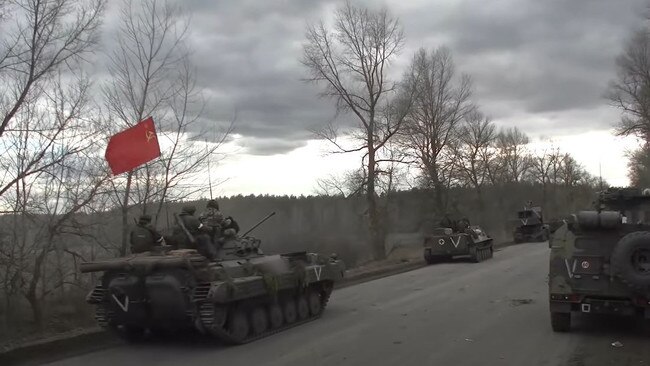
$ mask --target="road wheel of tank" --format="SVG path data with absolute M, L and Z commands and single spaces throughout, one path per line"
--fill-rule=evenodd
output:
M 283 312 L 284 318 L 287 324 L 289 324 L 294 323 L 297 319 L 297 315 L 296 302 L 294 301 L 290 298 L 288 298 L 283 304 Z
M 571 313 L 559 312 L 551 312 L 551 325 L 554 332 L 569 332 L 571 328 Z
M 424 258 L 427 264 L 434 264 L 436 261 L 436 257 L 431 254 L 431 250 L 430 249 L 426 249 L 424 253 Z
M 278 303 L 274 303 L 270 305 L 269 304 L 268 311 L 269 319 L 269 323 L 272 329 L 275 329 L 281 327 L 284 321 L 284 317 L 283 313 L 282 308 Z
M 243 310 L 239 309 L 235 309 L 230 315 L 228 321 L 228 332 L 233 341 L 237 343 L 245 340 L 249 333 L 250 329 L 250 323 L 248 319 L 247 315 Z
M 616 274 L 622 281 L 626 283 L 632 288 L 638 290 L 642 290 L 650 288 L 650 232 L 642 231 L 630 233 L 621 238 L 614 248 L 611 258 L 611 264 Z
M 269 320 L 265 308 L 261 306 L 257 306 L 252 310 L 250 319 L 251 321 L 251 329 L 254 334 L 257 335 L 264 333 L 268 328 L 269 324 Z
M 478 255 L 479 251 L 476 247 L 471 247 L 473 248 L 469 248 L 469 256 L 472 261 L 472 262 L 477 263 L 481 261 Z
M 316 316 L 320 314 L 322 310 L 322 304 L 321 297 L 319 293 L 315 291 L 311 291 L 308 296 L 308 299 L 309 311 L 312 316 Z
M 309 303 L 306 296 L 305 295 L 301 295 L 296 298 L 298 320 L 302 320 L 307 319 L 309 316 Z
M 650 319 L 645 318 L 643 314 L 639 315 L 639 319 L 640 318 L 637 323 L 638 329 L 638 330 L 643 337 L 650 337 Z

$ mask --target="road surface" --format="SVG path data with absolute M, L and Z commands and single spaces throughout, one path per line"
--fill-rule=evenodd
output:
M 223 365 L 234 366 L 269 365 L 273 366 L 352 365 L 459 365 L 572 365 L 650 365 L 650 354 L 646 339 L 634 329 L 632 322 L 614 318 L 577 318 L 575 331 L 569 334 L 556 334 L 550 330 L 546 283 L 549 249 L 544 242 L 509 247 L 497 252 L 493 259 L 477 264 L 461 261 L 430 266 L 417 270 L 341 289 L 334 292 L 327 310 L 321 319 L 242 346 L 226 347 L 210 343 L 185 340 L 134 346 L 125 345 L 58 361 L 51 365 L 107 366 L 144 365 L 166 366 L 177 365 Z M 614 341 L 622 342 L 622 347 L 612 347 Z

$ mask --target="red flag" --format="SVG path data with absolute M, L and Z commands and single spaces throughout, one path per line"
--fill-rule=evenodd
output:
M 152 117 L 149 117 L 134 126 L 114 135 L 110 139 L 105 153 L 105 157 L 112 171 L 113 175 L 117 175 L 134 169 L 139 166 L 160 156 L 161 155 L 154 124 Z

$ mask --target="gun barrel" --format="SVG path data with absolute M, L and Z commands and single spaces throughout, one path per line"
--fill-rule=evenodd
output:
M 276 214 L 276 213 L 277 212 L 273 211 L 256 224 L 243 234 L 240 236 L 244 237 L 267 220 Z
M 186 235 L 191 243 L 195 243 L 195 239 L 194 237 L 189 231 L 184 224 L 182 220 L 176 212 L 174 215 L 174 216 L 177 222 L 177 223 Z

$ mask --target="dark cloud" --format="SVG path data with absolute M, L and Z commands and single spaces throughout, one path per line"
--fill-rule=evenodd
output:
M 254 155 L 273 155 L 285 153 L 304 146 L 307 144 L 305 140 L 278 138 L 265 138 L 245 137 L 238 140 L 237 143 L 245 149 L 243 153 Z
M 412 50 L 422 46 L 430 48 L 444 44 L 451 48 L 459 69 L 473 76 L 478 103 L 496 119 L 536 115 L 552 116 L 546 132 L 568 124 L 562 121 L 564 111 L 595 109 L 606 104 L 602 97 L 609 80 L 615 76 L 614 61 L 630 31 L 643 22 L 639 14 L 644 10 L 645 0 L 612 1 L 608 0 L 504 0 L 424 1 L 407 3 L 395 0 L 386 4 L 392 12 L 401 18 L 407 39 L 407 46 L 398 65 L 405 65 L 410 58 Z M 262 155 L 283 153 L 304 145 L 305 141 L 313 136 L 309 131 L 332 119 L 335 114 L 332 102 L 317 98 L 318 87 L 300 82 L 306 71 L 299 62 L 306 23 L 327 16 L 336 3 L 324 0 L 234 1 L 193 0 L 186 4 L 193 16 L 191 40 L 200 84 L 205 88 L 209 104 L 206 112 L 215 120 L 228 121 L 236 114 L 236 132 L 243 136 L 248 153 Z M 585 124 L 584 128 L 603 128 L 609 124 L 600 119 L 598 123 Z M 544 126 L 536 126 L 535 130 L 544 131 Z
M 437 34 L 452 50 L 459 67 L 474 78 L 479 103 L 489 112 L 491 103 L 508 101 L 531 114 L 593 108 L 606 104 L 602 97 L 609 81 L 615 74 L 615 59 L 631 30 L 643 21 L 641 14 L 647 3 L 643 0 L 613 1 L 604 0 L 540 1 L 501 0 L 487 3 L 475 0 L 466 0 L 444 8 L 441 12 L 427 13 L 417 9 L 403 13 L 410 43 L 419 43 L 433 48 L 437 44 L 424 44 L 431 34 Z M 502 110 L 493 117 L 508 117 L 507 111 Z

